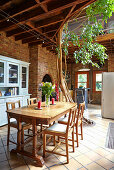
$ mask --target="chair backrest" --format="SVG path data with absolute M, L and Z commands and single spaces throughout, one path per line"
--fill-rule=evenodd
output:
M 28 99 L 28 105 L 31 105 L 37 103 L 37 98 L 32 98 Z
M 68 119 L 67 127 L 66 131 L 68 134 L 68 130 L 69 132 L 70 128 L 74 128 L 76 116 L 77 110 L 77 104 L 76 106 L 70 109 L 70 111 Z
M 85 104 L 85 102 L 81 103 L 80 102 L 78 110 L 77 121 L 80 119 L 82 122 L 84 112 Z
M 19 108 L 20 106 L 21 108 L 20 104 L 20 100 L 13 102 L 6 102 L 6 106 L 7 110 L 10 110 L 16 108 L 17 104 Z

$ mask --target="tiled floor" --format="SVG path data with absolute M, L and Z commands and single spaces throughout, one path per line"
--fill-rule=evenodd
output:
M 7 170 L 11 169 L 18 170 L 29 170 L 42 169 L 57 170 L 55 169 L 64 170 L 66 169 L 73 170 L 79 169 L 84 170 L 86 169 L 91 170 L 101 170 L 105 169 L 109 170 L 114 170 L 114 149 L 111 149 L 105 148 L 105 143 L 107 131 L 108 126 L 109 122 L 114 122 L 114 120 L 106 119 L 102 119 L 100 115 L 101 115 L 101 112 L 100 107 L 93 106 L 91 105 L 85 115 L 88 115 L 89 119 L 93 120 L 94 121 L 94 125 L 90 125 L 84 124 L 84 129 L 83 127 L 84 133 L 84 139 L 80 141 L 79 148 L 75 147 L 75 151 L 73 154 L 72 150 L 69 146 L 69 150 L 70 160 L 69 164 L 66 164 L 66 159 L 65 157 L 49 154 L 48 153 L 45 159 L 45 165 L 41 168 L 37 167 L 37 164 L 32 160 L 26 157 L 23 157 L 19 155 L 11 154 L 10 155 L 10 150 L 16 147 L 15 146 L 14 144 L 10 144 L 9 148 L 8 149 L 6 144 L 7 136 L 7 126 L 1 127 L 0 130 L 0 170 Z M 11 138 L 16 141 L 16 130 L 12 129 L 11 134 Z M 59 147 L 59 152 L 64 152 L 65 148 L 64 144 L 60 149 Z M 42 155 L 42 149 L 38 154 Z M 30 145 L 28 148 L 30 149 Z

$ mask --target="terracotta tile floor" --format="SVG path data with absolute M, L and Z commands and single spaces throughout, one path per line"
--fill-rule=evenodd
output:
M 88 110 L 84 113 L 86 117 L 94 121 L 93 125 L 84 124 L 83 127 L 84 135 L 84 139 L 79 141 L 79 145 L 78 149 L 75 145 L 75 151 L 73 154 L 72 150 L 73 149 L 69 147 L 69 156 L 70 160 L 69 164 L 66 164 L 66 159 L 65 157 L 49 154 L 47 154 L 45 160 L 45 164 L 43 168 L 39 168 L 36 163 L 32 160 L 26 157 L 24 157 L 20 155 L 10 154 L 10 150 L 16 147 L 15 146 L 14 144 L 10 144 L 8 148 L 6 144 L 7 136 L 7 126 L 1 127 L 0 130 L 0 170 L 13 170 L 11 169 L 18 170 L 37 170 L 42 169 L 57 170 L 55 169 L 63 170 L 67 169 L 72 170 L 80 169 L 81 170 L 101 170 L 105 169 L 109 170 L 114 170 L 114 149 L 111 149 L 105 148 L 105 143 L 107 131 L 108 126 L 109 122 L 114 122 L 114 120 L 106 119 L 102 119 L 100 115 L 101 115 L 101 111 L 99 106 L 91 105 L 90 104 Z M 11 138 L 16 141 L 16 130 L 12 129 L 11 130 Z M 65 146 L 64 145 L 59 148 L 58 152 L 64 152 L 65 148 Z M 26 148 L 30 150 L 31 148 L 31 144 L 29 144 Z M 39 151 L 39 155 L 42 155 L 42 151 L 43 150 Z M 51 146 L 47 146 L 51 148 L 53 147 Z M 41 138 L 40 141 L 41 143 Z

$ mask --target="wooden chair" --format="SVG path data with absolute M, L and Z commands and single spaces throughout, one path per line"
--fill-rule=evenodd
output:
M 28 99 L 28 105 L 31 105 L 37 103 L 37 98 L 32 98 Z
M 16 120 L 12 122 L 11 123 L 11 118 L 9 114 L 7 112 L 8 122 L 8 127 L 7 142 L 7 147 L 9 144 L 9 142 L 16 144 L 16 143 L 10 140 L 10 127 L 12 127 L 18 129 L 18 125 Z M 15 101 L 17 102 L 6 102 L 6 106 L 7 110 L 13 109 L 16 108 L 20 108 L 20 101 Z M 22 143 L 24 143 L 24 130 L 29 129 L 32 127 L 30 124 L 26 124 L 25 122 L 22 122 Z M 18 107 L 15 106 L 18 105 Z
M 68 138 L 69 133 L 72 133 L 72 145 L 71 145 L 73 149 L 73 153 L 75 149 L 74 144 L 74 133 L 75 119 L 77 110 L 77 106 L 73 108 L 70 111 L 67 124 L 66 125 L 62 124 L 56 123 L 43 131 L 43 157 L 45 157 L 45 154 L 46 152 L 55 154 L 67 157 L 67 163 L 69 163 L 69 159 L 68 146 L 69 145 L 68 142 L 69 139 Z M 59 139 L 61 139 L 61 138 L 65 140 L 65 143 L 63 144 L 66 144 L 66 154 L 62 154 L 54 151 L 57 149 L 58 145 L 56 145 L 54 149 L 52 151 L 46 150 L 46 135 L 49 135 L 54 136 L 54 146 L 56 143 L 55 136 L 59 136 Z M 63 143 L 63 142 L 58 141 L 57 140 L 58 144 Z
M 84 103 L 80 103 L 79 105 L 78 112 L 75 122 L 76 133 L 74 134 L 76 134 L 76 138 L 75 142 L 77 142 L 77 148 L 79 145 L 78 135 L 81 135 L 81 139 L 83 140 L 83 122 L 82 124 L 84 110 L 85 106 L 85 101 Z M 68 116 L 64 117 L 66 118 L 60 118 L 58 122 L 58 123 L 63 124 L 67 124 L 68 120 Z M 78 133 L 78 129 L 79 125 L 81 129 L 81 134 Z

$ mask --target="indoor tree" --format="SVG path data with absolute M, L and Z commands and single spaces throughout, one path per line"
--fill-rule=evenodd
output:
M 100 64 L 103 64 L 106 58 L 107 60 L 108 56 L 105 51 L 107 49 L 102 45 L 100 44 L 95 41 L 97 36 L 100 34 L 103 34 L 103 28 L 101 22 L 98 22 L 97 20 L 97 16 L 103 17 L 102 18 L 102 20 L 106 22 L 107 22 L 107 19 L 111 17 L 114 10 L 114 5 L 113 0 L 97 0 L 86 8 L 86 17 L 88 20 L 88 21 L 83 27 L 81 31 L 80 36 L 76 35 L 77 34 L 72 31 L 69 31 L 68 26 L 69 25 L 65 24 L 63 29 L 62 46 L 61 45 L 66 57 L 68 54 L 68 48 L 72 42 L 73 45 L 78 47 L 78 50 L 75 51 L 74 54 L 73 53 L 76 63 L 77 63 L 81 62 L 83 65 L 91 63 L 93 67 L 94 66 L 99 67 L 99 65 L 92 60 L 93 56 L 94 56 L 99 60 Z M 58 52 L 58 56 L 60 56 L 60 50 L 58 46 L 57 50 Z

